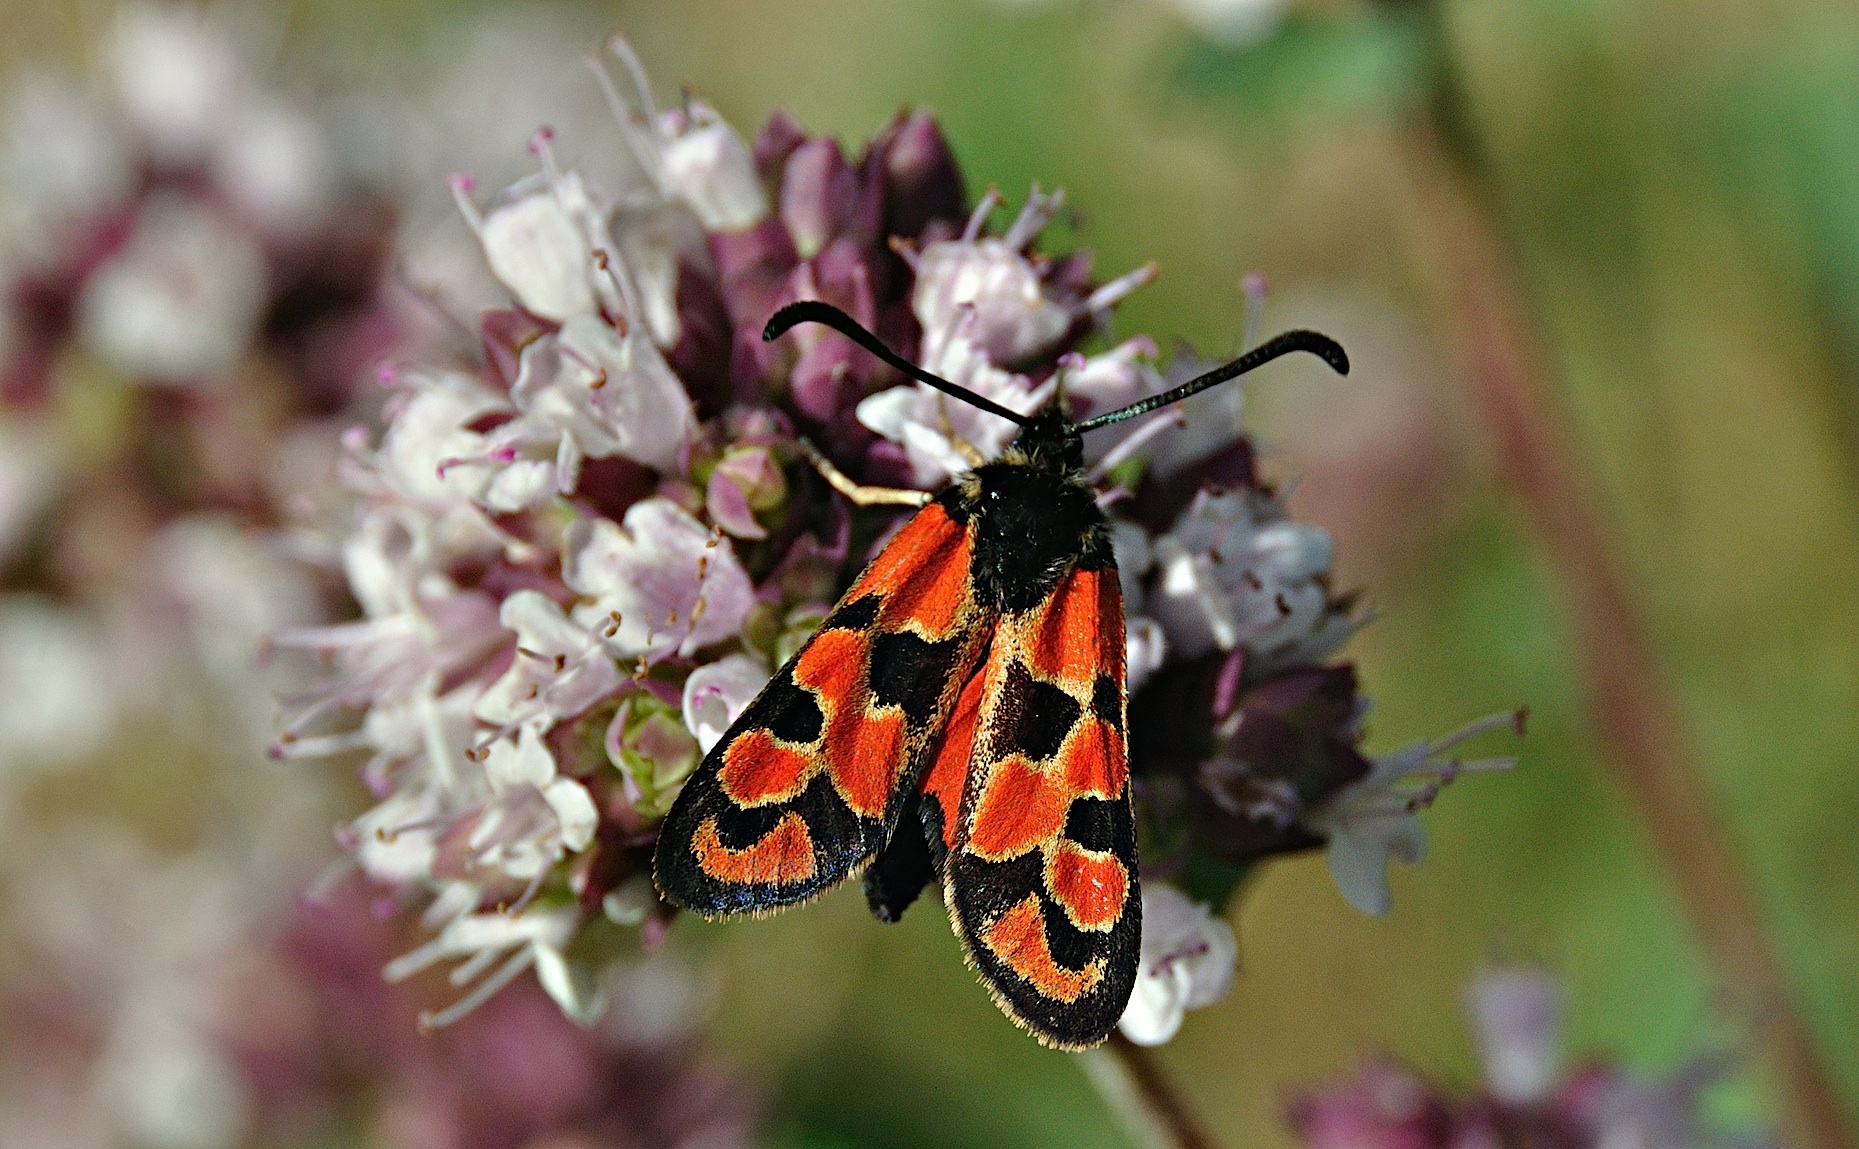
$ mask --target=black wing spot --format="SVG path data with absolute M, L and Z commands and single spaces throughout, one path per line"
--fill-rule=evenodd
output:
M 875 622 L 882 603 L 882 596 L 875 594 L 867 594 L 841 606 L 833 612 L 823 625 L 823 629 L 862 630 L 870 628 Z
M 1071 802 L 1063 832 L 1064 837 L 1089 850 L 1101 852 L 1112 851 L 1124 836 L 1118 833 L 1117 805 L 1119 800 L 1109 800 L 1091 797 L 1078 797 Z
M 807 744 L 819 739 L 824 721 L 824 716 L 812 692 L 800 687 L 793 682 L 791 668 L 784 668 L 740 719 L 730 733 L 730 739 L 749 727 L 763 727 L 776 738 L 795 744 Z
M 954 640 L 931 643 L 910 632 L 889 632 L 876 635 L 871 643 L 869 662 L 869 689 L 874 704 L 900 706 L 911 724 L 920 724 L 934 717 L 953 672 L 961 644 Z
M 993 748 L 997 759 L 1017 751 L 1036 761 L 1049 758 L 1057 753 L 1065 738 L 1082 713 L 1076 700 L 1060 688 L 1034 678 L 1017 660 L 1009 669 L 999 702 L 998 744 Z
M 1093 712 L 1099 719 L 1119 732 L 1123 730 L 1123 695 L 1116 680 L 1111 675 L 1101 674 L 1096 677 L 1093 693 Z
M 1063 910 L 1049 897 L 1042 894 L 1040 900 L 1047 939 L 1052 956 L 1059 965 L 1067 969 L 1082 970 L 1104 950 L 1103 935 L 1081 931 L 1073 925 Z

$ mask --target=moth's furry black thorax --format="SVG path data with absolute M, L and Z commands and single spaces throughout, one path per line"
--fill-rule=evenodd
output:
M 1060 411 L 1052 407 L 1032 417 L 999 462 L 985 464 L 957 482 L 942 496 L 944 504 L 957 519 L 973 519 L 977 525 L 973 568 L 984 602 L 1002 611 L 1025 611 L 1044 601 L 1065 573 L 1075 565 L 1097 568 L 1112 567 L 1108 524 L 1083 473 L 1082 438 Z

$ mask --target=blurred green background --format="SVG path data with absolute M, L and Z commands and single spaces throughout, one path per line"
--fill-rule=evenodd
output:
M 1239 338 L 1245 272 L 1270 277 L 1267 328 L 1320 323 L 1350 346 L 1359 381 L 1336 389 L 1289 368 L 1253 383 L 1248 400 L 1276 477 L 1312 476 L 1292 508 L 1339 531 L 1343 569 L 1379 616 L 1352 648 L 1374 700 L 1370 749 L 1383 752 L 1521 702 L 1532 711 L 1516 774 L 1460 783 L 1428 818 L 1434 851 L 1422 869 L 1396 873 L 1394 912 L 1374 921 L 1347 908 L 1315 856 L 1270 866 L 1230 907 L 1243 955 L 1235 991 L 1159 1052 L 1223 1145 L 1286 1146 L 1285 1092 L 1336 1077 L 1373 1048 L 1466 1083 L 1476 1074 L 1459 1003 L 1466 978 L 1491 955 L 1541 958 L 1567 978 L 1574 1051 L 1608 1051 L 1639 1067 L 1671 1066 L 1702 1044 L 1738 1044 L 1759 1020 L 1714 1012 L 1704 971 L 1644 837 L 1612 787 L 1582 713 L 1564 602 L 1514 503 L 1497 486 L 1440 337 L 1402 135 L 1430 80 L 1419 23 L 1392 9 L 1334 3 L 1293 11 L 1268 40 L 1232 47 L 1206 40 L 1160 3 L 1063 0 L 1007 6 L 979 0 L 687 0 L 550 10 L 591 51 L 611 27 L 629 34 L 665 98 L 687 84 L 749 133 L 777 106 L 855 146 L 904 103 L 931 106 L 955 145 L 973 190 L 1065 186 L 1078 215 L 1047 246 L 1093 246 L 1106 276 L 1155 258 L 1162 277 L 1122 308 L 1117 329 L 1223 353 Z M 1830 0 L 1450 0 L 1441 26 L 1581 461 L 1678 699 L 1714 801 L 1753 874 L 1800 1000 L 1849 1110 L 1859 1110 L 1859 466 L 1859 12 Z M 933 904 L 883 928 L 850 889 L 768 922 L 677 925 L 673 943 L 713 957 L 720 989 L 711 1042 L 775 1092 L 775 1141 L 792 1146 L 1113 1146 L 1127 1143 L 1072 1062 L 1005 1024 L 978 987 Z M 349 57 L 358 82 L 392 84 L 484 5 L 298 0 L 284 17 L 288 47 Z M 10 62 L 76 49 L 90 5 L 6 3 Z M 1760 1079 L 1725 1103 L 1733 1118 L 1772 1112 Z M 503 83 L 493 50 L 483 83 Z

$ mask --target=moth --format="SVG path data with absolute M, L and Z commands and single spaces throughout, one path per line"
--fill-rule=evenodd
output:
M 800 302 L 777 311 L 763 330 L 767 341 L 806 321 L 829 325 L 910 377 L 1019 426 L 1002 458 L 979 465 L 934 494 L 858 487 L 813 451 L 813 462 L 836 488 L 859 502 L 906 503 L 920 507 L 871 561 L 809 640 L 739 715 L 689 778 L 661 827 L 655 855 L 656 882 L 666 900 L 707 918 L 764 914 L 811 899 L 861 871 L 871 912 L 895 922 L 929 882 L 940 877 L 955 934 L 1000 1009 L 1050 1047 L 1081 1050 L 1106 1039 L 1125 1009 L 1138 973 L 1141 930 L 1136 829 L 1127 760 L 1124 617 L 1109 524 L 1084 473 L 1082 434 L 1164 407 L 1294 351 L 1313 352 L 1341 374 L 1349 369 L 1343 348 L 1315 331 L 1291 331 L 1175 389 L 1079 423 L 1070 422 L 1060 397 L 1033 415 L 1022 415 L 910 364 L 843 312 L 821 302 Z

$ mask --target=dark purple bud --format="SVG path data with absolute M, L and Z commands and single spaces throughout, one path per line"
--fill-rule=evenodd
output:
M 872 147 L 882 158 L 886 194 L 885 235 L 918 238 L 931 221 L 941 220 L 958 227 L 968 212 L 963 178 L 953 153 L 932 114 L 921 109 L 901 114 Z
M 860 172 L 848 164 L 836 140 L 822 137 L 806 141 L 789 156 L 780 190 L 780 213 L 802 258 L 812 258 L 836 238 L 847 235 L 864 247 L 875 241 L 880 219 L 881 202 L 878 195 L 869 193 Z
M 775 350 L 760 339 L 763 326 L 779 305 L 800 258 L 781 219 L 772 216 L 751 228 L 733 233 L 711 233 L 709 243 L 725 305 L 734 329 L 728 376 L 735 395 L 740 401 L 754 402 L 775 358 Z
M 1364 1065 L 1354 1079 L 1336 1088 L 1295 1097 L 1289 1107 L 1289 1120 L 1305 1149 L 1445 1149 L 1454 1143 L 1451 1114 L 1446 1101 L 1422 1079 L 1403 1066 L 1386 1061 L 1373 1061 Z
M 822 329 L 793 332 L 787 339 L 801 348 L 790 374 L 790 390 L 794 406 L 805 416 L 818 423 L 830 424 L 864 397 L 881 364 L 837 332 Z M 796 269 L 787 294 L 793 299 L 822 299 L 841 308 L 868 327 L 875 322 L 875 309 L 868 271 L 858 248 L 848 239 L 839 239 L 817 260 Z
M 786 109 L 777 109 L 763 126 L 752 146 L 755 163 L 764 181 L 771 185 L 779 185 L 784 167 L 792 153 L 807 140 L 806 131 Z
M 1219 651 L 1161 669 L 1130 702 L 1131 767 L 1152 786 L 1149 814 L 1168 840 L 1187 840 L 1196 852 L 1230 861 L 1245 861 L 1322 844 L 1297 819 L 1341 788 L 1367 774 L 1371 764 L 1355 749 L 1356 680 L 1352 665 L 1294 670 L 1259 683 L 1238 685 L 1236 713 L 1232 680 L 1244 664 Z
M 676 303 L 679 322 L 679 341 L 665 353 L 666 360 L 685 385 L 698 407 L 699 418 L 709 418 L 722 410 L 731 401 L 729 374 L 734 332 L 722 289 L 708 272 L 688 261 L 680 261 L 677 280 Z
M 714 233 L 709 236 L 709 246 L 729 315 L 737 326 L 753 326 L 758 332 L 776 306 L 776 299 L 800 259 L 792 240 L 781 220 L 772 217 L 751 228 L 733 233 Z
M 627 508 L 654 493 L 657 486 L 657 475 L 651 468 L 618 455 L 606 458 L 590 458 L 583 461 L 575 494 L 576 499 L 587 504 L 603 515 L 616 521 L 622 518 Z

